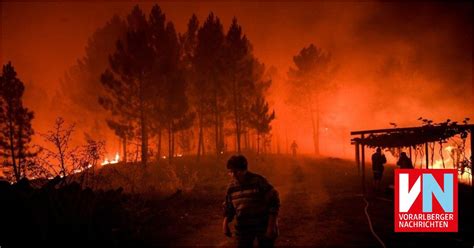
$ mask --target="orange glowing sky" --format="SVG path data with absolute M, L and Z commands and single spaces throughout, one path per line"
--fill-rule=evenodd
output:
M 296 2 L 175 2 L 159 3 L 169 20 L 173 21 L 179 32 L 184 32 L 189 17 L 195 12 L 201 23 L 211 11 L 220 18 L 226 31 L 232 19 L 235 15 L 253 45 L 255 55 L 269 67 L 274 66 L 279 74 L 274 77 L 269 99 L 278 114 L 273 128 L 283 146 L 286 139 L 299 141 L 302 151 L 311 152 L 310 123 L 303 113 L 299 113 L 286 104 L 286 76 L 293 57 L 304 47 L 312 43 L 333 54 L 334 62 L 339 68 L 335 80 L 338 87 L 323 98 L 323 151 L 331 155 L 352 156 L 348 134 L 350 130 L 388 127 L 388 122 L 397 122 L 401 126 L 420 125 L 416 119 L 421 116 L 444 122 L 447 118 L 461 120 L 465 117 L 474 117 L 474 89 L 472 81 L 472 2 L 450 4 L 432 3 L 409 4 L 366 2 L 362 3 Z M 95 118 L 84 116 L 70 116 L 57 110 L 55 105 L 62 101 L 57 89 L 64 74 L 84 53 L 84 48 L 90 35 L 99 27 L 103 26 L 115 13 L 123 17 L 128 14 L 135 2 L 53 2 L 47 3 L 1 2 L 0 57 L 2 64 L 12 60 L 21 80 L 26 84 L 25 104 L 37 113 L 33 128 L 44 133 L 57 115 L 64 115 L 73 121 L 84 118 Z M 402 66 L 394 73 L 385 73 L 383 65 L 391 60 L 399 61 Z M 139 4 L 147 15 L 154 2 L 144 2 Z

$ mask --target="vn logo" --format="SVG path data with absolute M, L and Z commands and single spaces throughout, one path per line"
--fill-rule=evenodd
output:
M 457 232 L 458 228 L 458 190 L 457 173 L 455 169 L 395 169 L 395 232 Z

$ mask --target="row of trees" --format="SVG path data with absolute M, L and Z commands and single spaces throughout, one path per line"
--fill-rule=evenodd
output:
M 65 95 L 84 112 L 97 118 L 95 122 L 80 128 L 96 127 L 103 115 L 103 106 L 114 116 L 105 121 L 123 142 L 122 159 L 128 160 L 127 144 L 137 145 L 136 151 L 142 150 L 142 157 L 151 143 L 155 143 L 154 153 L 159 157 L 166 148 L 164 138 L 168 138 L 168 156 L 175 153 L 175 142 L 182 151 L 200 155 L 213 151 L 218 154 L 224 150 L 231 139 L 236 151 L 249 148 L 251 141 L 258 142 L 258 129 L 263 130 L 270 124 L 257 127 L 252 119 L 258 119 L 251 110 L 252 105 L 258 105 L 258 97 L 263 99 L 270 84 L 270 72 L 253 56 L 251 45 L 235 18 L 226 33 L 219 19 L 211 13 L 202 25 L 194 15 L 190 18 L 187 29 L 183 34 L 177 34 L 172 23 L 167 20 L 159 7 L 154 6 L 148 17 L 136 6 L 126 19 L 115 16 L 105 25 L 92 34 L 86 47 L 85 54 L 68 72 L 62 83 L 61 95 Z M 332 78 L 336 69 L 333 65 L 331 55 L 311 43 L 293 57 L 294 65 L 288 72 L 289 103 L 305 112 L 304 118 L 312 122 L 315 155 L 319 155 L 319 125 L 322 114 L 320 102 L 325 93 L 333 87 Z M 147 93 L 141 96 L 146 104 L 143 109 L 143 128 L 139 114 L 139 85 L 143 86 L 142 90 Z M 263 145 L 253 145 L 264 147 L 269 144 L 270 136 L 267 131 L 261 138 Z M 101 105 L 96 104 L 97 95 L 101 96 Z M 141 68 L 143 73 L 141 81 L 137 72 Z M 91 129 L 90 132 L 96 136 L 102 135 Z M 130 92 L 127 87 L 135 88 L 135 92 Z M 125 63 L 133 63 L 133 69 Z M 272 117 L 272 113 L 268 112 L 268 118 Z M 128 99 L 135 99 L 132 104 Z M 135 153 L 135 160 L 140 156 Z
M 176 153 L 175 145 L 188 152 L 195 148 L 198 158 L 212 149 L 217 156 L 229 149 L 226 144 L 232 139 L 236 153 L 250 147 L 251 131 L 255 138 L 255 149 L 259 153 L 267 147 L 270 139 L 271 123 L 275 118 L 275 112 L 271 111 L 265 97 L 272 80 L 266 75 L 264 66 L 253 54 L 251 45 L 235 17 L 226 33 L 218 17 L 211 13 L 201 25 L 194 14 L 189 20 L 186 32 L 178 35 L 172 22 L 168 21 L 159 6 L 155 5 L 147 18 L 137 5 L 124 21 L 116 15 L 105 26 L 94 33 L 86 48 L 86 54 L 67 74 L 62 83 L 65 94 L 85 112 L 102 112 L 105 108 L 110 114 L 106 123 L 123 142 L 122 160 L 131 161 L 127 157 L 127 145 L 137 142 L 137 151 L 141 151 L 140 159 L 144 164 L 148 161 L 150 144 L 153 139 L 156 146 L 156 158 L 161 158 L 164 137 L 168 139 L 167 149 L 170 160 Z M 27 176 L 27 171 L 40 169 L 46 176 L 59 175 L 64 177 L 76 171 L 97 164 L 103 153 L 104 144 L 93 140 L 98 137 L 89 136 L 86 145 L 79 147 L 69 147 L 69 141 L 75 126 L 66 127 L 62 119 L 57 120 L 54 129 L 41 135 L 51 149 L 37 146 L 32 147 L 30 143 L 34 131 L 30 123 L 35 115 L 22 104 L 24 85 L 18 78 L 12 64 L 8 63 L 3 68 L 0 85 L 0 162 L 7 167 L 11 177 L 17 180 Z M 299 52 L 294 58 L 295 67 L 290 69 L 288 74 L 291 96 L 297 96 L 291 101 L 297 106 L 308 110 L 313 124 L 313 133 L 316 155 L 318 152 L 319 95 L 330 87 L 331 76 L 334 70 L 330 65 L 331 56 L 315 46 L 310 45 Z M 99 108 L 95 103 L 99 97 Z
M 271 112 L 265 100 L 264 94 L 272 82 L 264 78 L 265 67 L 253 55 L 251 46 L 235 17 L 226 34 L 218 17 L 211 13 L 201 26 L 195 15 L 190 18 L 185 34 L 177 34 L 172 22 L 167 20 L 159 6 L 155 4 L 147 18 L 137 5 L 127 17 L 125 33 L 118 38 L 115 51 L 110 55 L 108 68 L 101 75 L 101 82 L 105 89 L 99 100 L 100 104 L 113 116 L 107 121 L 109 125 L 122 140 L 123 154 L 127 154 L 126 147 L 128 140 L 139 137 L 141 146 L 141 161 L 145 164 L 148 159 L 149 138 L 156 137 L 157 157 L 161 156 L 162 136 L 168 137 L 168 157 L 172 158 L 175 153 L 176 134 L 190 130 L 197 130 L 197 156 L 201 156 L 205 151 L 205 137 L 212 137 L 217 157 L 225 150 L 225 138 L 229 133 L 225 131 L 230 127 L 235 138 L 235 148 L 238 153 L 242 150 L 242 136 L 251 129 L 256 131 L 258 137 L 268 134 L 271 129 L 270 123 L 276 116 Z

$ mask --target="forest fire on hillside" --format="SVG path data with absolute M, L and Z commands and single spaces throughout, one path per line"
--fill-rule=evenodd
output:
M 0 247 L 64 246 L 70 244 L 86 247 L 229 246 L 235 243 L 250 248 L 255 240 L 263 246 L 341 247 L 345 245 L 369 247 L 423 244 L 428 247 L 472 246 L 472 215 L 472 174 L 474 134 L 474 87 L 472 76 L 472 2 L 316 1 L 235 1 L 184 2 L 114 1 L 30 2 L 7 0 L 0 3 L 0 134 L 0 213 L 8 213 L 0 219 L 9 225 L 0 225 Z M 449 168 L 459 187 L 460 232 L 446 235 L 394 235 L 389 216 L 394 215 L 396 175 L 401 168 L 413 173 Z

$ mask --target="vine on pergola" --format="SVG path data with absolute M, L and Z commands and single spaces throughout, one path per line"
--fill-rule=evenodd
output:
M 372 148 L 378 147 L 383 148 L 400 148 L 411 147 L 416 148 L 416 146 L 434 142 L 442 143 L 446 143 L 448 139 L 457 135 L 460 135 L 461 139 L 466 139 L 471 129 L 467 128 L 468 124 L 469 118 L 466 118 L 461 125 L 455 122 L 448 120 L 442 123 L 434 124 L 430 120 L 423 119 L 425 124 L 418 128 L 395 128 L 389 132 L 377 134 L 374 133 L 364 138 L 353 138 L 354 141 Z

